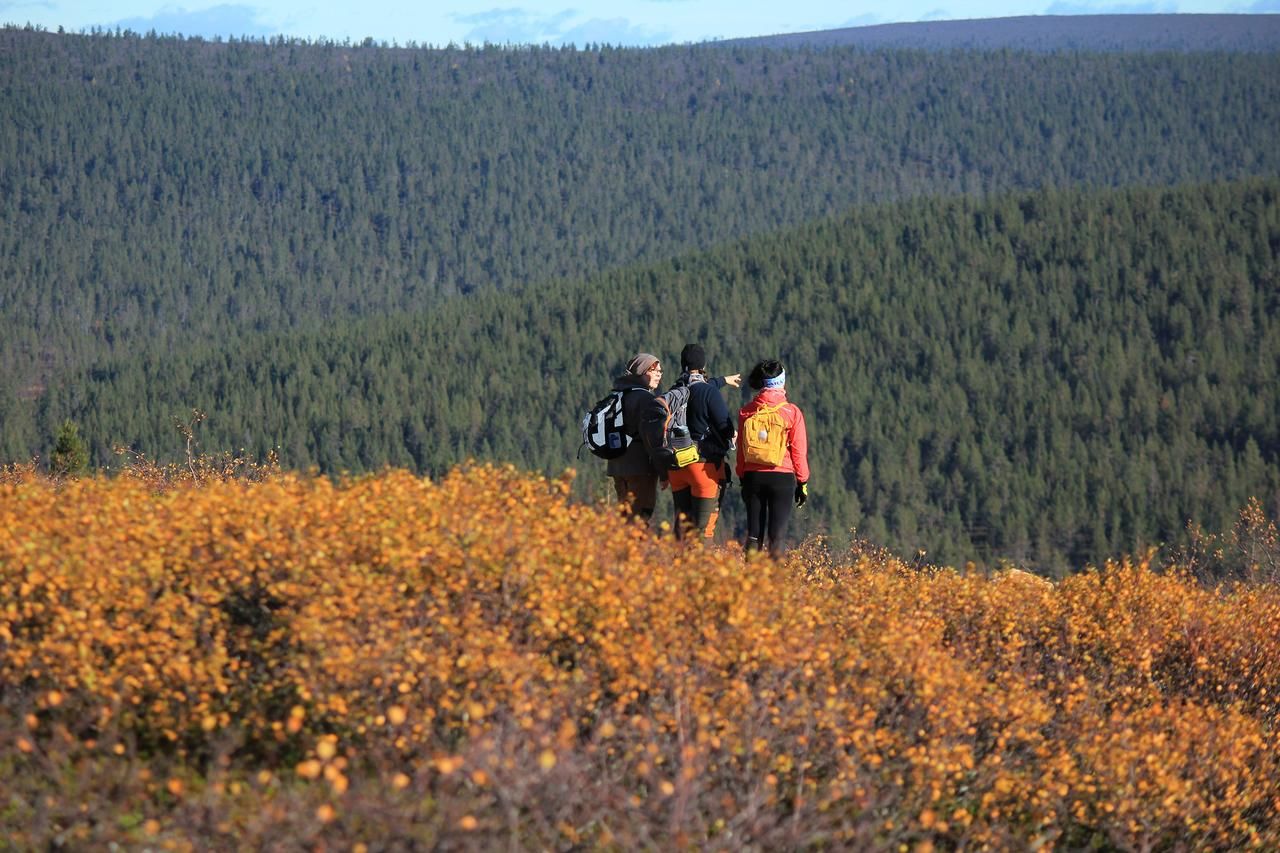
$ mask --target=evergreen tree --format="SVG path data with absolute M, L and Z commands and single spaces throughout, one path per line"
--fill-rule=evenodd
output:
M 50 461 L 51 472 L 58 476 L 75 477 L 82 475 L 88 468 L 89 458 L 88 449 L 80 436 L 78 427 L 72 420 L 64 420 L 57 433 Z

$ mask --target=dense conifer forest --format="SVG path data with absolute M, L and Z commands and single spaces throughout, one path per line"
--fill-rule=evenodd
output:
M 183 451 L 172 421 L 201 408 L 203 449 L 280 450 L 286 466 L 359 471 L 392 464 L 434 473 L 473 455 L 554 471 L 579 463 L 581 496 L 603 492 L 597 464 L 576 461 L 576 420 L 631 351 L 651 348 L 671 363 L 686 340 L 704 340 L 726 373 L 776 353 L 790 364 L 793 394 L 813 419 L 814 495 L 797 532 L 849 533 L 946 561 L 1015 559 L 1058 570 L 1180 536 L 1188 518 L 1221 529 L 1250 494 L 1274 504 L 1280 491 L 1277 426 L 1280 64 L 1275 53 L 1062 53 L 685 46 L 664 49 L 424 48 L 279 41 L 217 43 L 107 34 L 73 36 L 6 28 L 0 37 L 0 213 L 0 461 L 48 457 L 60 424 L 71 418 L 103 466 L 118 445 L 169 458 Z
M 38 390 L 58 366 L 88 363 L 105 352 L 127 352 L 139 336 L 179 345 L 189 338 L 369 314 L 422 310 L 441 297 L 559 277 L 580 277 L 835 214 L 871 201 L 1048 186 L 1158 184 L 1280 173 L 1280 61 L 1275 54 L 1091 55 L 680 47 L 651 50 L 472 49 L 432 50 L 308 43 L 216 43 L 130 36 L 75 36 L 10 29 L 0 32 L 0 108 L 10 119 L 0 136 L 0 356 L 9 383 Z
M 810 414 L 814 497 L 800 518 L 800 531 L 846 536 L 849 529 L 903 551 L 923 549 L 943 560 L 1008 558 L 1058 570 L 1140 545 L 1178 541 L 1188 518 L 1221 530 L 1249 497 L 1280 495 L 1280 260 L 1280 181 L 1258 180 L 1187 188 L 1022 193 L 982 201 L 931 199 L 900 203 L 647 266 L 444 302 L 429 311 L 190 344 L 177 351 L 153 347 L 108 361 L 46 395 L 48 411 L 80 420 L 101 463 L 115 443 L 141 449 L 180 448 L 170 417 L 193 405 L 210 414 L 200 429 L 205 445 L 263 454 L 278 447 L 287 464 L 357 471 L 389 464 L 436 472 L 474 456 L 555 472 L 577 463 L 581 494 L 604 494 L 601 462 L 576 459 L 579 417 L 634 349 L 652 349 L 672 364 L 686 339 L 705 340 L 718 373 L 743 371 L 760 356 L 779 354 L 789 366 L 791 397 Z

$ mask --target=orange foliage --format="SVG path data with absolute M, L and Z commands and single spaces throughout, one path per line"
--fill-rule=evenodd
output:
M 657 538 L 608 509 L 571 503 L 568 479 L 544 480 L 508 468 L 468 467 L 433 482 L 397 470 L 343 481 L 291 474 L 167 484 L 130 476 L 55 484 L 17 475 L 0 485 L 0 774 L 28 786 L 6 818 L 18 846 L 46 846 L 55 835 L 84 843 L 160 839 L 175 847 L 290 836 L 353 846 L 394 837 L 430 844 L 623 847 L 984 846 L 1280 847 L 1280 764 L 1276 696 L 1280 688 L 1280 589 L 1269 583 L 1210 592 L 1185 576 L 1126 561 L 1053 584 L 1018 570 L 983 576 L 909 567 L 882 553 L 828 554 L 816 543 L 781 562 Z M 91 820 L 80 806 L 106 794 L 87 786 L 112 778 L 111 814 L 138 818 Z

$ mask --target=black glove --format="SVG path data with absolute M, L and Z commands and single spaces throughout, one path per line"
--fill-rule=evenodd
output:
M 794 496 L 796 507 L 800 508 L 804 506 L 808 497 L 807 482 L 802 482 L 797 484 Z

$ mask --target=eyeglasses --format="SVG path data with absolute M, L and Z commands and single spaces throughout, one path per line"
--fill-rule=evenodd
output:
M 655 372 L 662 373 L 662 367 L 660 363 L 656 363 L 649 368 L 647 372 Z

